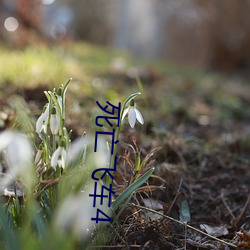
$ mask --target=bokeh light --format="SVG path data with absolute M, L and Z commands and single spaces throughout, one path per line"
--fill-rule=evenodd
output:
M 55 0 L 41 0 L 42 4 L 46 5 L 50 5 L 50 4 L 54 3 Z
M 4 24 L 5 29 L 10 32 L 13 32 L 17 30 L 19 25 L 18 22 L 18 20 L 14 17 L 9 17 L 5 19 Z

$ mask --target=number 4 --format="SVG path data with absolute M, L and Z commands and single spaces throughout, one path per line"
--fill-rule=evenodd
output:
M 97 208 L 96 218 L 91 218 L 91 220 L 95 220 L 97 224 L 99 221 L 107 221 L 111 222 L 111 218 L 108 216 L 103 212 L 99 209 Z M 107 218 L 101 218 L 99 217 L 99 213 L 100 213 L 104 216 Z

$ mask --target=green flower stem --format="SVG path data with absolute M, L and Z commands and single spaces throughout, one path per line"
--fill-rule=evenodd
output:
M 56 107 L 58 112 L 59 112 L 59 118 L 60 120 L 59 125 L 60 123 L 59 128 L 59 136 L 62 136 L 63 134 L 63 123 L 64 123 L 62 115 L 62 111 L 55 95 L 53 92 L 50 91 L 48 92 Z
M 138 92 L 133 94 L 132 94 L 128 97 L 125 100 L 122 105 L 122 106 L 119 119 L 119 127 L 116 127 L 115 136 L 115 140 L 113 141 L 117 141 L 119 137 L 120 129 L 121 128 L 122 116 L 126 106 L 130 101 L 142 93 Z M 111 157 L 110 168 L 114 168 L 115 162 L 115 158 L 117 151 L 117 144 L 114 144 L 113 153 L 113 155 Z M 108 185 L 112 183 L 112 178 L 109 176 L 107 176 L 107 183 Z
M 67 89 L 70 82 L 71 82 L 72 78 L 70 78 L 67 83 L 63 86 L 62 93 L 62 127 L 66 126 L 65 125 L 65 103 L 66 99 L 65 101 L 66 97 L 65 99 Z
M 50 149 L 51 151 L 50 144 L 50 137 L 48 132 L 50 128 L 50 116 L 52 109 L 52 102 L 50 97 L 49 96 L 48 92 L 44 91 L 46 92 L 44 92 L 49 102 L 48 104 L 49 106 L 49 114 L 47 126 L 46 130 L 47 132 L 45 134 L 45 144 L 44 142 L 45 150 L 46 163 L 47 165 L 50 161 Z
M 61 108 L 56 97 L 56 94 L 54 92 L 48 91 L 50 99 L 52 99 L 54 104 L 55 104 L 57 109 L 59 113 L 60 122 L 59 131 L 59 136 L 63 136 L 63 129 L 65 125 L 65 97 L 67 89 L 69 84 L 72 79 L 70 78 L 63 88 L 62 91 L 62 110 Z
M 46 165 L 50 162 L 49 155 L 49 138 L 46 134 L 46 139 L 44 144 L 45 154 L 45 158 L 46 160 L 45 159 Z
M 66 150 L 69 149 L 70 143 L 71 143 L 70 136 L 70 135 L 65 127 L 63 127 L 63 137 L 65 142 L 65 146 L 64 144 Z
M 56 149 L 56 135 L 52 135 L 52 145 L 53 153 Z

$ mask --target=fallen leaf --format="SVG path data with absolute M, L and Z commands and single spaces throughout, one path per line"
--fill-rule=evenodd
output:
M 182 222 L 190 222 L 191 220 L 190 210 L 189 207 L 188 202 L 186 198 L 184 193 L 180 192 L 182 193 L 179 193 L 176 199 L 175 204 L 178 208 L 178 219 Z
M 227 235 L 229 233 L 227 227 L 225 225 L 219 226 L 211 226 L 206 224 L 202 224 L 201 223 L 200 228 L 208 234 L 212 236 L 217 237 L 224 235 Z
M 237 234 L 243 241 L 239 243 L 238 242 L 238 247 L 243 248 L 249 248 L 250 250 L 250 232 L 242 231 L 244 232 L 237 232 Z
M 155 210 L 163 214 L 163 206 L 159 201 L 149 198 L 145 198 L 144 197 L 143 202 L 145 206 L 146 207 L 151 208 L 149 209 Z M 149 218 L 152 221 L 156 220 L 162 217 L 161 215 L 148 211 L 144 211 L 145 214 L 148 220 Z
M 149 198 L 144 198 L 143 201 L 145 206 L 151 209 L 156 210 L 163 210 L 163 206 L 159 201 Z

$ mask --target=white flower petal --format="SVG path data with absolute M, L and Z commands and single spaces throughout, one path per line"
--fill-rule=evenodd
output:
M 111 210 L 108 205 L 105 198 L 104 200 L 104 204 L 99 206 L 100 202 L 98 201 L 95 208 L 93 208 L 93 198 L 88 195 L 93 193 L 94 187 L 93 183 L 88 183 L 80 194 L 76 195 L 72 194 L 65 198 L 62 203 L 58 208 L 55 214 L 54 224 L 56 231 L 62 233 L 73 234 L 77 239 L 84 240 L 90 238 L 92 231 L 96 228 L 96 223 L 90 218 L 95 218 L 96 214 L 97 208 L 101 209 L 107 216 L 110 216 Z M 98 195 L 101 191 L 101 187 L 98 183 L 97 188 Z M 98 222 L 101 223 L 106 223 L 104 222 Z
M 6 148 L 13 138 L 13 133 L 10 131 L 7 130 L 1 133 L 0 134 L 0 151 L 1 151 Z
M 45 110 L 40 116 L 37 121 L 36 126 L 36 132 L 39 133 L 42 131 L 44 131 L 45 134 L 47 130 L 47 126 L 49 115 L 49 106 L 48 104 Z
M 38 119 L 36 123 L 36 132 L 39 133 L 42 131 L 42 127 L 44 122 L 44 113 L 42 114 L 41 115 Z
M 107 142 L 101 138 L 99 139 L 98 137 L 97 144 L 97 152 L 94 153 L 93 157 L 96 168 L 107 168 L 109 166 L 110 156 L 111 153 L 109 149 L 108 150 Z
M 50 125 L 51 133 L 54 135 L 58 134 L 59 128 L 59 123 L 58 116 L 56 114 L 52 114 L 50 120 Z
M 61 232 L 66 233 L 72 233 L 76 238 L 81 239 L 85 239 L 89 238 L 91 234 L 94 229 L 94 223 L 91 219 L 92 217 L 96 217 L 95 212 L 94 214 L 95 209 L 93 209 L 93 202 L 89 194 L 91 194 L 92 190 L 88 189 L 83 195 L 72 195 L 68 197 L 64 200 L 56 214 L 55 223 L 56 228 Z
M 62 96 L 57 96 L 57 100 L 59 104 L 61 110 L 62 112 Z
M 6 178 L 1 179 L 0 188 L 4 188 L 12 181 L 18 177 L 21 177 L 27 187 L 33 182 L 32 159 L 33 155 L 32 148 L 30 142 L 26 136 L 20 133 L 9 131 L 5 131 L 0 134 L 0 151 L 5 150 L 4 158 L 7 163 L 8 169 L 6 174 Z M 2 139 L 6 139 L 3 142 Z
M 129 110 L 129 108 L 126 108 L 123 113 L 122 117 L 122 121 L 124 119 Z
M 62 147 L 61 154 L 62 158 L 66 161 L 67 157 L 67 153 L 65 149 L 63 148 Z
M 79 157 L 79 155 L 81 155 L 86 148 L 87 146 L 90 142 L 88 138 L 86 138 L 87 136 L 76 139 L 74 142 L 72 142 L 69 148 L 68 155 L 68 162 L 71 163 Z
M 61 153 L 61 147 L 59 146 L 54 152 L 52 155 L 51 160 L 51 165 L 54 169 L 56 167 L 58 163 L 58 159 Z
M 136 118 L 141 124 L 144 124 L 144 120 L 142 115 L 138 109 L 137 110 L 134 102 L 130 102 L 130 106 L 124 110 L 122 117 L 122 121 L 124 119 L 127 114 L 128 114 L 128 120 L 131 127 L 134 128 L 136 122 Z M 131 106 L 132 105 L 134 106 Z
M 100 137 L 97 141 L 97 150 L 98 151 L 94 152 L 94 145 L 95 139 L 90 136 L 86 135 L 80 138 L 79 138 L 72 142 L 67 153 L 67 159 L 66 163 L 71 164 L 73 164 L 76 160 L 78 165 L 81 161 L 86 167 L 87 168 L 91 168 L 92 170 L 92 167 L 99 168 L 105 168 L 109 166 L 110 156 L 110 151 L 107 145 L 107 141 Z
M 140 112 L 140 111 L 135 108 L 136 118 L 141 124 L 144 124 L 144 120 L 141 113 Z
M 65 162 L 63 158 L 59 159 L 58 160 L 58 167 L 64 169 L 65 167 Z
M 31 163 L 32 155 L 32 149 L 29 141 L 27 137 L 24 135 L 18 133 L 14 133 L 14 136 L 12 140 L 6 149 L 6 155 L 8 159 L 10 169 L 11 168 L 15 168 L 26 164 L 29 162 Z
M 67 158 L 67 153 L 65 149 L 61 146 L 59 146 L 53 154 L 51 158 L 51 165 L 54 169 L 58 165 L 59 167 L 64 169 L 66 164 Z
M 135 108 L 134 107 L 130 107 L 130 109 L 128 115 L 128 120 L 131 127 L 134 128 L 136 120 L 136 115 Z
M 49 114 L 49 108 L 50 110 L 49 106 L 51 105 L 47 104 L 47 106 L 44 112 L 44 120 L 47 120 L 48 122 Z
M 62 147 L 61 154 L 61 162 L 60 167 L 64 169 L 66 164 L 67 158 L 67 153 L 65 149 L 63 148 Z
M 41 131 L 43 131 L 46 135 L 47 131 L 47 126 L 48 124 L 44 121 L 43 125 L 42 126 Z

